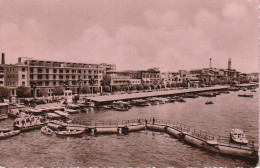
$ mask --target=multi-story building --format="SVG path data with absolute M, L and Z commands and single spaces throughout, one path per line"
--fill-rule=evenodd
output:
M 136 77 L 135 76 L 133 71 L 107 71 L 106 74 L 110 76 L 111 80 L 110 85 L 113 86 L 117 85 L 121 86 L 125 86 L 141 84 L 141 79 L 134 78 L 132 77 Z
M 160 82 L 160 72 L 159 68 L 149 68 L 151 69 L 138 71 L 136 72 L 140 75 L 138 76 L 142 78 L 141 79 L 142 84 L 159 84 Z
M 22 58 L 20 57 L 17 64 L 13 65 L 5 65 L 5 71 L 6 69 L 5 78 L 6 80 L 4 85 L 13 87 L 24 86 L 30 87 L 34 82 L 37 85 L 36 94 L 38 89 L 43 88 L 48 89 L 50 95 L 55 87 L 59 86 L 64 85 L 65 81 L 67 83 L 69 88 L 78 88 L 79 84 L 84 85 L 90 85 L 90 81 L 94 81 L 93 87 L 100 87 L 100 81 L 102 80 L 102 76 L 107 70 L 116 68 L 115 65 L 101 64 L 88 64 L 82 63 L 64 62 L 52 61 L 36 60 L 28 58 Z

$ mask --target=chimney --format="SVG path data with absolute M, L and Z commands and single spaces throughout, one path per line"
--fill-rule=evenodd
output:
M 5 64 L 5 53 L 2 53 L 2 60 L 1 64 Z

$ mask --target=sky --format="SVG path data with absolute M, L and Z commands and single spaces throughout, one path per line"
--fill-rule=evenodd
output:
M 36 59 L 85 63 L 103 63 L 116 64 L 118 70 L 130 70 L 147 69 L 153 67 L 157 67 L 164 71 L 172 71 L 196 69 L 209 67 L 209 59 L 212 58 L 212 68 L 227 68 L 228 58 L 232 58 L 232 68 L 244 73 L 258 72 L 258 0 L 252 0 L 21 0 L 0 0 L 0 52 L 5 52 L 6 63 L 17 63 L 19 57 L 28 57 Z

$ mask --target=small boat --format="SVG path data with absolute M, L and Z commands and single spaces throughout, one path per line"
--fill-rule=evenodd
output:
M 8 118 L 8 115 L 4 114 L 0 114 L 0 120 L 3 120 Z
M 41 132 L 44 134 L 48 135 L 52 135 L 53 131 L 54 130 L 52 130 L 47 126 L 45 126 L 41 128 Z
M 74 136 L 79 135 L 84 133 L 84 130 L 67 130 L 63 131 L 55 131 L 56 134 L 62 136 Z
M 201 93 L 198 95 L 202 96 L 207 97 L 216 97 L 216 94 L 214 93 Z
M 227 90 L 226 90 L 221 93 L 225 94 L 227 94 L 231 93 Z
M 178 102 L 185 102 L 185 100 L 181 97 L 179 97 L 175 100 Z
M 254 90 L 251 90 L 251 92 L 256 92 L 255 88 Z
M 86 102 L 84 103 L 86 107 L 95 107 L 95 103 L 93 102 Z
M 231 141 L 235 142 L 236 143 L 243 144 L 247 144 L 248 142 L 248 140 L 247 140 L 243 131 L 244 130 L 238 129 L 232 129 L 230 135 Z
M 0 130 L 0 132 L 7 133 L 5 132 L 10 132 L 11 130 L 10 129 L 5 127 L 1 127 Z
M 79 113 L 79 110 L 69 109 L 65 109 L 65 113 L 66 112 L 69 114 L 75 114 Z
M 115 107 L 115 110 L 118 111 L 128 111 L 128 108 L 122 106 L 120 107 Z
M 240 89 L 235 87 L 231 87 L 230 89 L 229 87 L 229 91 L 239 91 Z
M 174 97 L 168 97 L 167 100 L 168 98 L 168 102 L 175 102 L 176 100 L 176 98 Z
M 249 97 L 253 98 L 253 95 L 243 94 L 238 94 L 239 97 Z
M 208 104 L 213 104 L 213 102 L 211 101 L 207 101 L 205 102 L 206 106 Z
M 116 101 L 112 103 L 112 107 L 118 111 L 126 111 L 130 109 L 131 107 L 130 103 L 128 102 L 120 101 Z
M 8 111 L 8 115 L 9 117 L 13 117 L 14 118 L 19 117 L 20 113 L 19 109 L 11 109 L 9 110 Z
M 20 133 L 20 130 L 13 130 L 15 131 L 11 131 L 3 132 L 4 131 L 0 132 L 0 139 L 2 139 L 17 135 Z
M 61 119 L 64 118 L 60 115 L 56 113 L 46 113 L 45 116 L 46 118 L 51 119 Z
M 133 100 L 131 103 L 136 106 L 149 106 L 150 105 L 148 101 L 146 100 L 141 99 L 139 100 Z
M 186 94 L 185 93 L 184 98 L 197 98 L 198 96 L 199 95 L 191 94 Z
M 55 111 L 54 112 L 61 116 L 65 118 L 69 118 L 69 114 L 62 111 L 57 110 Z

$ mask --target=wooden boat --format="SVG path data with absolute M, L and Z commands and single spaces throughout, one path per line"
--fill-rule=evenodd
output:
M 176 100 L 176 98 L 174 97 L 168 97 L 167 100 L 168 98 L 168 102 L 175 102 Z
M 8 111 L 8 115 L 9 117 L 13 117 L 14 118 L 19 117 L 20 113 L 19 109 L 11 109 L 9 110 Z
M 232 129 L 230 135 L 231 142 L 232 141 L 236 143 L 243 144 L 247 144 L 248 142 L 248 140 L 247 140 L 243 131 L 244 130 L 238 129 Z
M 86 102 L 84 103 L 86 107 L 95 107 L 95 103 L 93 102 Z
M 240 94 L 237 96 L 242 97 L 249 97 L 253 98 L 253 95 L 244 94 Z
M 185 100 L 181 97 L 179 97 L 175 100 L 178 102 L 185 102 Z
M 46 113 L 45 117 L 49 119 L 61 119 L 64 118 L 60 115 L 56 113 Z
M 205 102 L 206 106 L 208 104 L 213 104 L 213 102 L 211 101 L 207 101 Z
M 148 101 L 147 100 L 143 100 L 141 99 L 139 100 L 133 100 L 131 103 L 136 106 L 149 106 L 150 105 Z
M 20 130 L 13 130 L 15 131 L 1 132 L 0 133 L 0 139 L 2 139 L 17 135 L 20 133 Z
M 34 115 L 38 115 L 43 114 L 44 109 L 38 108 L 28 108 L 27 111 L 27 113 L 30 113 Z
M 78 130 L 74 129 L 76 130 L 71 130 L 59 131 L 55 131 L 56 134 L 62 136 L 76 136 L 84 133 L 84 130 Z
M 184 98 L 197 98 L 198 96 L 199 95 L 191 94 L 186 94 L 185 93 Z
M 8 118 L 8 115 L 4 114 L 0 114 L 0 120 L 3 120 Z
M 216 97 L 216 94 L 212 93 L 201 93 L 198 95 L 205 97 Z
M 59 110 L 55 110 L 57 111 L 53 111 L 64 118 L 69 118 L 69 114 Z
M 229 91 L 239 91 L 241 89 L 238 88 L 233 87 L 229 88 Z
M 48 135 L 52 135 L 53 131 L 54 130 L 52 130 L 47 126 L 45 126 L 41 128 L 41 132 L 44 134 Z
M 79 113 L 79 110 L 69 109 L 65 109 L 65 113 L 66 112 L 69 114 L 75 114 Z
M 251 92 L 256 92 L 255 88 L 254 90 L 251 90 Z
M 73 104 L 69 104 L 67 107 L 67 108 L 72 109 L 79 109 L 80 107 L 80 105 Z
M 228 94 L 231 93 L 227 90 L 221 92 L 224 94 Z
M 0 127 L 0 132 L 7 133 L 5 132 L 10 132 L 11 130 L 9 128 L 3 127 L 1 129 Z

